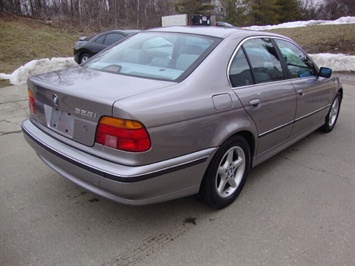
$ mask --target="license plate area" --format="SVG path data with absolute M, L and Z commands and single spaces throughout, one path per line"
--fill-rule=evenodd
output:
M 45 105 L 45 111 L 47 123 L 47 126 L 53 130 L 67 137 L 72 138 L 74 129 L 74 117 L 69 113 L 61 111 L 55 108 Z

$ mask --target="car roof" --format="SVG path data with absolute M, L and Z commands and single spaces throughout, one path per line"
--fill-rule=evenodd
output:
M 284 37 L 284 36 L 272 33 L 266 32 L 262 32 L 258 31 L 241 29 L 236 27 L 232 28 L 213 26 L 172 26 L 170 27 L 163 27 L 150 29 L 145 31 L 151 32 L 152 31 L 165 32 L 182 33 L 186 33 L 202 35 L 220 38 L 226 38 L 232 35 L 237 35 L 241 37 L 256 36 L 274 36 L 272 37 L 280 36 Z

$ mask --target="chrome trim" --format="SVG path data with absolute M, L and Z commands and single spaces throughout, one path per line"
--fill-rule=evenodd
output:
M 55 94 L 53 94 L 52 99 L 55 106 L 58 106 L 59 104 L 59 97 Z
M 263 137 L 282 128 L 286 127 L 294 123 L 306 118 L 319 112 L 324 110 L 325 109 L 329 108 L 332 105 L 330 104 L 325 105 L 327 106 L 317 109 L 319 110 L 313 111 L 313 112 L 300 117 L 290 122 L 286 123 L 282 125 L 269 130 L 262 133 L 258 135 L 259 138 Z
M 259 138 L 263 137 L 269 134 L 287 126 L 304 119 L 312 115 L 330 107 L 332 105 L 330 104 L 329 104 L 324 107 L 318 109 L 308 114 L 301 117 L 297 118 L 294 120 L 279 126 L 267 131 L 262 133 L 258 135 Z
M 290 43 L 294 44 L 298 47 L 299 47 L 294 41 L 286 37 L 284 38 L 281 36 L 274 36 L 264 35 L 260 35 L 258 36 L 254 36 L 243 39 L 238 45 L 234 51 L 229 61 L 227 69 L 227 79 L 229 84 L 231 88 L 241 88 L 246 86 L 259 85 L 264 83 L 260 83 L 247 85 L 237 87 L 233 87 L 229 77 L 229 73 L 232 62 L 236 54 L 239 50 L 242 45 L 247 41 L 251 39 L 254 39 L 259 38 L 257 39 L 264 38 L 268 38 L 273 40 L 275 39 L 279 39 L 290 42 Z M 288 79 L 287 76 L 286 78 L 282 80 L 274 81 L 272 82 L 278 82 L 283 81 Z M 274 44 L 275 50 L 276 48 Z M 304 52 L 302 49 L 301 50 Z
M 294 123 L 296 121 L 294 120 L 293 120 L 289 122 L 284 124 L 272 129 L 262 133 L 258 135 L 259 138 L 264 137 L 264 136 L 269 134 L 280 129 L 288 126 Z
M 295 122 L 297 122 L 312 115 L 325 109 L 330 107 L 332 105 L 330 104 L 329 104 L 324 107 L 318 109 L 312 112 L 301 117 L 295 119 Z

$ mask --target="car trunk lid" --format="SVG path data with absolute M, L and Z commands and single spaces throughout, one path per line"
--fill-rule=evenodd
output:
M 67 139 L 89 146 L 94 146 L 96 130 L 99 119 L 103 116 L 112 116 L 112 108 L 115 102 L 119 100 L 149 91 L 172 85 L 171 82 L 138 78 L 91 70 L 81 67 L 53 72 L 30 78 L 28 82 L 28 87 L 31 92 L 35 104 L 36 114 L 31 113 L 31 120 L 36 122 L 46 129 L 51 129 L 47 132 L 55 137 L 59 134 Z M 123 119 L 126 115 L 123 110 L 121 114 Z

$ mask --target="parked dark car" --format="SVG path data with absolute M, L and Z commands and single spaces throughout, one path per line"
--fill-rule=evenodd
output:
M 244 186 L 249 170 L 318 129 L 328 133 L 334 129 L 339 114 L 343 93 L 339 78 L 333 76 L 330 68 L 320 67 L 293 41 L 285 36 L 264 32 L 242 30 L 237 28 L 195 27 L 165 27 L 140 32 L 103 51 L 90 60 L 76 67 L 32 77 L 28 80 L 28 88 L 30 115 L 21 125 L 26 139 L 43 161 L 60 174 L 79 185 L 104 197 L 123 203 L 135 205 L 150 204 L 197 194 L 213 207 L 222 208 L 234 201 Z
M 138 30 L 112 30 L 110 31 L 103 32 L 94 36 L 88 36 L 80 37 L 78 41 L 75 43 L 74 50 L 74 60 L 80 64 L 86 61 L 91 57 L 104 49 L 109 46 L 129 36 L 138 32 Z
M 230 28 L 236 27 L 231 24 L 227 22 L 220 21 L 216 21 L 216 26 Z

